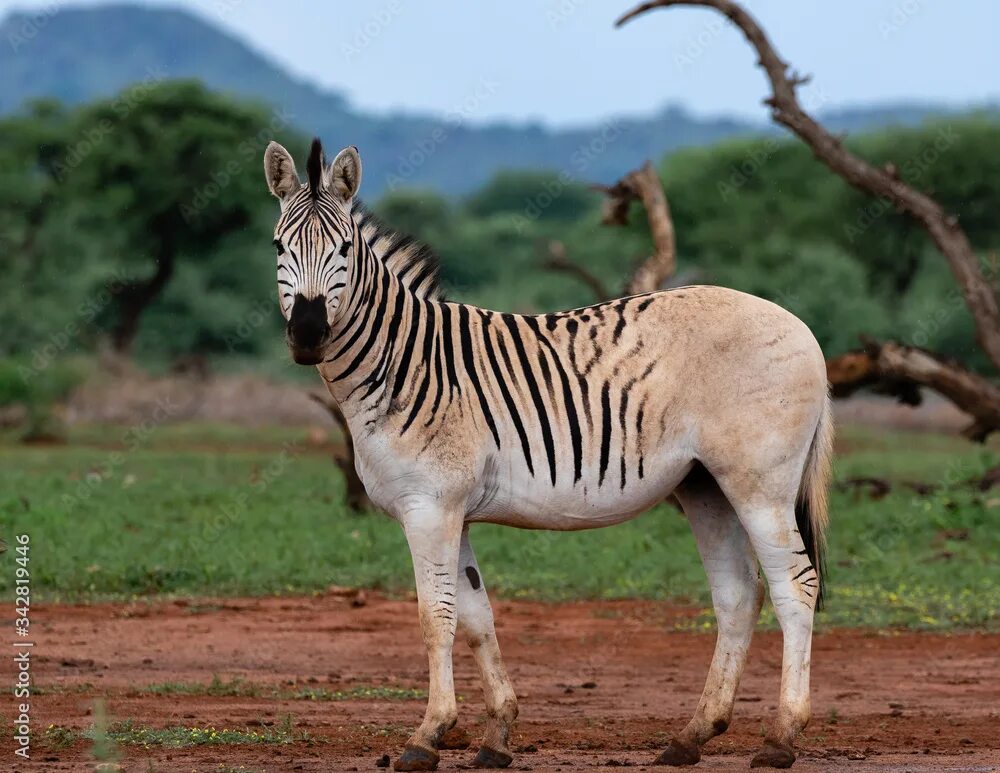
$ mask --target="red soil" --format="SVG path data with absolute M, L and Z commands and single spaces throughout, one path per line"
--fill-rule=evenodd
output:
M 256 697 L 163 696 L 142 692 L 143 686 L 166 682 L 201 683 L 238 677 L 269 692 L 307 688 L 348 689 L 359 686 L 425 687 L 426 667 L 414 603 L 370 597 L 361 608 L 342 596 L 82 606 L 36 605 L 33 609 L 34 660 L 32 675 L 41 692 L 32 698 L 32 760 L 26 764 L 13 755 L 10 729 L 15 701 L 8 690 L 0 701 L 7 737 L 1 770 L 93 771 L 89 741 L 58 750 L 41 738 L 50 724 L 79 730 L 91 726 L 93 699 L 103 697 L 108 717 L 154 727 L 267 727 L 292 714 L 296 728 L 312 738 L 285 745 L 210 745 L 179 749 L 128 747 L 121 750 L 123 770 L 133 771 L 267 771 L 372 770 L 383 753 L 395 757 L 423 712 L 423 700 L 356 700 L 333 702 Z M 514 737 L 515 769 L 571 771 L 628 765 L 647 767 L 696 706 L 714 643 L 714 634 L 676 631 L 693 611 L 653 602 L 592 602 L 552 605 L 501 600 L 495 607 L 500 641 L 521 705 Z M 951 635 L 840 630 L 817 635 L 813 659 L 813 721 L 800 741 L 796 770 L 1000 770 L 1000 635 L 977 633 Z M 763 631 L 756 636 L 730 731 L 709 744 L 698 770 L 743 770 L 760 741 L 761 725 L 774 716 L 780 671 L 780 634 Z M 484 718 L 475 666 L 465 646 L 456 647 L 456 684 L 461 700 L 459 724 L 471 735 L 472 749 L 442 752 L 441 770 L 470 764 Z

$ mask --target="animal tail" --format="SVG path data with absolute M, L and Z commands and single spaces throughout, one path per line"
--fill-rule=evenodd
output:
M 816 608 L 821 608 L 825 595 L 825 572 L 824 568 L 825 534 L 828 523 L 828 491 L 831 473 L 834 431 L 831 401 L 827 396 L 807 457 L 795 509 L 797 526 L 808 557 L 817 573 L 819 586 Z

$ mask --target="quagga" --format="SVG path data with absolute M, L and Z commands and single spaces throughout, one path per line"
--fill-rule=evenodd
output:
M 451 667 L 456 627 L 465 635 L 481 671 L 488 721 L 475 766 L 504 767 L 512 761 L 508 741 L 518 704 L 499 651 L 490 605 L 469 539 L 469 524 L 487 522 L 534 529 L 574 530 L 611 525 L 631 518 L 674 493 L 691 523 L 709 580 L 718 626 L 717 644 L 703 696 L 691 720 L 656 761 L 676 765 L 696 763 L 703 743 L 726 730 L 763 595 L 760 562 L 785 640 L 778 715 L 752 765 L 786 767 L 794 762 L 793 740 L 810 718 L 809 673 L 813 614 L 821 593 L 821 562 L 832 429 L 824 360 L 817 342 L 802 321 L 772 303 L 731 290 L 701 285 L 635 296 L 560 313 L 532 315 L 501 313 L 440 299 L 435 283 L 435 265 L 429 253 L 408 239 L 382 229 L 354 200 L 362 177 L 358 150 L 347 147 L 327 166 L 317 139 L 307 162 L 307 182 L 301 184 L 288 151 L 271 142 L 263 158 L 268 186 L 282 204 L 274 235 L 281 309 L 287 321 L 287 343 L 296 362 L 316 366 L 347 419 L 355 444 L 357 469 L 372 500 L 402 524 L 412 554 L 423 635 L 429 658 L 430 688 L 425 718 L 394 765 L 397 770 L 427 770 L 437 766 L 439 740 L 458 718 Z

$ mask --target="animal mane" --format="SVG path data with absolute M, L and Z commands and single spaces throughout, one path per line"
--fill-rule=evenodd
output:
M 443 300 L 443 294 L 439 285 L 439 259 L 431 249 L 409 236 L 389 228 L 359 202 L 355 202 L 351 212 L 357 219 L 362 236 L 375 254 L 394 275 L 418 297 L 429 300 Z

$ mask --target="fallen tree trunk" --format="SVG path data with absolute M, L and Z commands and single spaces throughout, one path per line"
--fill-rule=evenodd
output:
M 925 350 L 896 343 L 867 341 L 863 350 L 848 353 L 827 361 L 827 370 L 832 392 L 835 397 L 846 397 L 863 388 L 890 395 L 909 405 L 920 405 L 920 387 L 932 389 L 948 399 L 974 419 L 962 433 L 970 439 L 982 443 L 992 431 L 1000 430 L 1000 389 L 989 380 L 968 370 L 957 363 L 945 359 Z

